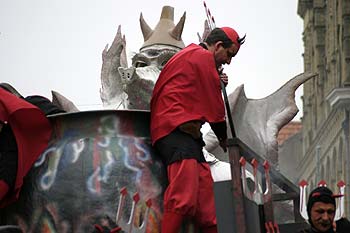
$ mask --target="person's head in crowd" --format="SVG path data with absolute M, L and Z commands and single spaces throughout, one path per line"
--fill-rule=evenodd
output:
M 310 194 L 307 205 L 307 211 L 309 219 L 309 222 L 314 230 L 317 232 L 328 232 L 332 229 L 335 215 L 336 207 L 336 198 L 342 195 L 334 195 L 332 191 L 328 188 L 323 186 L 315 188 Z

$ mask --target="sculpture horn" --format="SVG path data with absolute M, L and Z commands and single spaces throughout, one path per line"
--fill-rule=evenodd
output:
M 142 12 L 140 15 L 140 25 L 144 39 L 144 41 L 148 40 L 152 34 L 153 32 L 153 31 L 146 22 L 143 17 Z
M 181 37 L 183 30 L 186 17 L 186 13 L 185 11 L 183 15 L 177 24 L 170 33 L 171 36 L 177 40 L 181 40 Z
M 181 38 L 183 28 L 185 19 L 185 13 L 183 17 L 182 17 L 177 25 L 174 24 L 174 8 L 170 6 L 163 6 L 161 16 L 157 25 L 153 30 L 148 26 L 141 15 L 140 19 L 141 27 L 144 37 L 144 43 L 139 50 L 142 51 L 146 48 L 155 45 L 166 45 L 174 47 L 176 49 L 181 49 L 185 47 L 185 46 Z

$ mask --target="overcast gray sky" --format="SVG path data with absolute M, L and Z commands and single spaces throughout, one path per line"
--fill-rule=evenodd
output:
M 111 44 L 116 33 L 118 25 L 122 25 L 122 32 L 126 37 L 128 55 L 138 51 L 144 40 L 139 25 L 139 18 L 141 11 L 147 23 L 153 28 L 158 22 L 163 5 L 169 5 L 175 8 L 175 25 L 186 10 L 186 22 L 182 37 L 185 43 L 198 42 L 197 32 L 202 33 L 205 16 L 203 1 L 199 0 L 178 0 L 174 1 L 158 0 L 143 1 L 97 0 L 0 0 L 0 81 L 10 83 L 24 95 L 38 94 L 51 98 L 51 90 L 56 90 L 71 100 L 82 110 L 95 109 L 101 109 L 102 105 L 99 97 L 100 79 L 100 72 L 102 63 L 101 54 L 106 44 Z M 303 29 L 303 21 L 297 14 L 297 0 L 246 0 L 242 1 L 224 0 L 206 0 L 207 4 L 215 18 L 217 26 L 230 26 L 236 29 L 240 35 L 247 34 L 246 43 L 242 46 L 240 51 L 225 70 L 230 79 L 227 92 L 231 93 L 238 85 L 243 84 L 248 98 L 262 98 L 274 92 L 287 81 L 303 71 L 302 55 L 303 51 L 302 33 Z M 301 87 L 297 91 L 296 102 L 301 111 L 301 103 L 300 96 L 302 92 Z M 300 119 L 300 113 L 296 119 Z

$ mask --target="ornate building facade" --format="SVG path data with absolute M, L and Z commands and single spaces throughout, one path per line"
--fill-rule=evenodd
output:
M 350 142 L 349 138 L 350 130 L 349 124 L 350 100 L 350 0 L 298 0 L 298 14 L 304 21 L 303 41 L 304 45 L 304 72 L 311 72 L 318 73 L 318 77 L 308 81 L 304 84 L 302 130 L 302 153 L 297 155 L 297 176 L 299 180 L 304 179 L 308 181 L 309 187 L 314 188 L 320 180 L 325 180 L 332 190 L 338 191 L 337 182 L 343 180 L 347 184 L 345 189 L 346 195 L 345 208 L 348 218 L 350 213 Z

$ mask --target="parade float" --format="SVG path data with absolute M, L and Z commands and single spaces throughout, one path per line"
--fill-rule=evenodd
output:
M 126 53 L 126 38 L 122 34 L 120 25 L 111 47 L 107 45 L 102 54 L 101 85 L 100 94 L 105 110 L 93 111 L 79 111 L 73 103 L 57 92 L 53 92 L 53 102 L 68 112 L 49 117 L 53 127 L 52 138 L 48 147 L 35 164 L 26 178 L 19 201 L 1 210 L 0 217 L 0 225 L 12 225 L 19 232 L 139 232 L 155 233 L 160 232 L 160 223 L 162 219 L 162 196 L 167 183 L 165 168 L 151 147 L 149 127 L 150 116 L 149 103 L 153 88 L 162 67 L 172 55 L 185 46 L 181 38 L 186 15 L 182 16 L 178 23 L 174 25 L 174 7 L 164 6 L 158 24 L 152 29 L 140 14 L 140 24 L 144 42 L 139 51 L 132 59 L 132 64 L 128 67 Z M 204 137 L 207 145 L 208 159 L 213 171 L 219 169 L 225 177 L 214 184 L 218 227 L 219 232 L 255 233 L 260 232 L 294 232 L 305 227 L 305 222 L 299 211 L 299 188 L 280 173 L 278 167 L 278 154 L 277 137 L 278 131 L 294 117 L 298 111 L 294 98 L 296 89 L 315 74 L 300 74 L 290 80 L 274 93 L 262 99 L 250 99 L 246 97 L 243 86 L 239 87 L 225 99 L 229 116 L 227 121 L 230 126 L 229 153 L 219 155 L 217 151 L 218 143 L 209 133 Z M 198 232 L 190 221 L 183 226 L 182 232 Z M 291 213 L 292 219 L 287 220 L 274 212 L 282 210 Z M 204 38 L 208 31 L 209 17 L 205 24 L 204 32 L 200 39 Z M 289 201 L 289 205 L 278 205 L 285 201 Z

